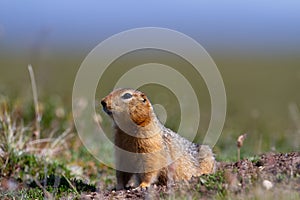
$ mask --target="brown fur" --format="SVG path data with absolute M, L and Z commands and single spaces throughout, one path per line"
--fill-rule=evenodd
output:
M 131 119 L 138 125 L 144 127 L 149 124 L 151 120 L 150 113 L 150 106 L 151 106 L 149 102 L 144 94 L 133 94 L 133 98 L 134 97 L 129 103 L 129 111 Z
M 117 89 L 101 100 L 105 111 L 111 116 L 114 121 L 115 132 L 114 139 L 115 145 L 121 149 L 139 155 L 135 158 L 121 152 L 116 149 L 116 166 L 129 166 L 130 169 L 135 169 L 139 172 L 127 172 L 116 170 L 117 180 L 117 189 L 123 189 L 133 175 L 136 175 L 139 186 L 143 188 L 148 187 L 153 183 L 165 184 L 169 181 L 188 180 L 193 176 L 199 176 L 203 174 L 213 173 L 215 166 L 215 160 L 211 150 L 208 146 L 194 144 L 183 138 L 169 129 L 165 128 L 158 120 L 153 110 L 151 103 L 144 93 L 131 89 Z M 127 92 L 133 97 L 129 98 L 125 98 Z

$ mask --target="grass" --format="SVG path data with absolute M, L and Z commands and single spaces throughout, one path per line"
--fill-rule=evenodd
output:
M 81 192 L 88 191 L 96 191 L 95 185 L 86 183 L 82 180 L 78 179 L 72 171 L 66 164 L 66 158 L 71 156 L 70 151 L 68 146 L 74 135 L 72 132 L 72 125 L 62 132 L 60 128 L 49 129 L 43 128 L 48 126 L 47 122 L 42 119 L 40 125 L 41 131 L 38 138 L 35 132 L 36 130 L 35 115 L 31 115 L 32 121 L 25 123 L 25 119 L 30 119 L 30 116 L 22 116 L 27 113 L 32 113 L 22 109 L 27 108 L 31 109 L 33 106 L 25 106 L 22 108 L 15 106 L 6 98 L 1 98 L 0 105 L 1 109 L 0 118 L 0 168 L 1 172 L 0 181 L 1 183 L 0 198 L 7 198 L 16 197 L 28 199 L 40 199 L 44 197 L 51 198 L 57 198 L 69 196 L 73 198 L 79 197 Z M 52 121 L 57 121 L 61 123 L 58 127 L 63 127 L 66 119 L 52 119 Z M 65 157 L 65 159 L 58 159 L 57 157 Z M 47 113 L 43 113 L 43 116 L 47 116 Z M 49 120 L 49 116 L 44 119 Z M 52 105 L 48 107 L 56 107 Z M 55 116 L 58 118 L 61 116 Z
M 83 193 L 88 193 L 94 191 L 107 191 L 115 186 L 115 181 L 114 170 L 98 162 L 85 148 L 74 134 L 73 125 L 70 118 L 57 115 L 56 110 L 62 105 L 56 105 L 51 102 L 40 103 L 41 107 L 46 108 L 47 112 L 42 113 L 43 117 L 40 122 L 40 127 L 41 133 L 38 139 L 34 133 L 35 127 L 35 121 L 34 106 L 21 104 L 25 106 L 19 107 L 20 103 L 16 103 L 6 98 L 1 98 L 0 129 L 0 164 L 1 175 L 0 177 L 1 185 L 8 184 L 7 188 L 0 189 L 0 198 L 12 198 L 35 199 L 48 198 L 53 199 L 66 198 L 79 199 Z M 225 198 L 236 198 L 242 196 L 237 196 L 229 191 L 226 185 L 224 171 L 220 170 L 215 174 L 202 176 L 196 185 L 197 187 L 191 189 L 188 185 L 181 188 L 168 195 L 162 193 L 161 197 L 165 199 L 184 199 L 188 196 L 192 199 L 198 199 L 204 194 L 208 193 L 210 198 L 222 199 Z M 217 154 L 217 160 L 232 161 L 237 161 L 236 148 L 236 138 L 232 138 L 231 142 L 225 140 L 223 145 L 228 146 L 232 146 L 233 152 L 231 155 Z M 260 158 L 256 155 L 251 156 L 247 155 L 247 147 L 241 147 L 242 157 L 247 157 L 249 161 L 256 163 Z M 280 182 L 286 178 L 284 175 L 278 174 L 275 179 Z M 254 190 L 259 195 L 262 191 L 259 189 Z M 291 192 L 291 198 L 298 195 Z M 51 122 L 56 124 L 54 130 Z M 243 142 L 247 143 L 249 137 Z M 299 115 L 296 111 L 293 115 Z M 49 118 L 51 121 L 49 125 Z
M 217 171 L 215 174 L 205 175 L 200 178 L 200 184 L 204 186 L 206 189 L 207 190 L 213 190 L 217 191 L 216 193 L 217 197 L 222 197 L 222 198 L 226 196 L 227 192 L 226 188 L 225 187 L 225 182 L 224 171 L 220 170 L 221 171 Z
M 0 91 L 0 180 L 1 184 L 0 193 L 0 199 L 11 199 L 15 198 L 32 199 L 52 198 L 56 199 L 63 198 L 79 198 L 82 193 L 94 191 L 107 191 L 115 186 L 114 170 L 100 163 L 87 151 L 78 138 L 74 127 L 70 105 L 70 89 L 72 84 L 68 78 L 67 70 L 60 75 L 60 69 L 56 69 L 54 74 L 48 70 L 50 77 L 56 77 L 59 83 L 53 80 L 46 84 L 43 80 L 44 76 L 37 76 L 37 85 L 41 86 L 39 92 L 40 99 L 34 101 L 31 95 L 25 95 L 29 90 L 30 82 L 23 77 L 21 87 L 17 81 L 5 85 L 6 89 L 1 86 Z M 298 90 L 299 82 L 299 71 L 297 61 L 283 69 L 280 63 L 263 68 L 265 61 L 254 59 L 250 61 L 241 59 L 232 61 L 220 56 L 215 60 L 223 76 L 228 96 L 228 111 L 224 130 L 214 149 L 218 161 L 237 161 L 236 139 L 243 133 L 248 134 L 241 151 L 241 159 L 247 158 L 255 164 L 258 160 L 257 154 L 270 151 L 279 151 L 284 152 L 299 151 L 300 118 L 299 109 L 299 103 L 300 98 Z M 224 184 L 224 171 L 220 171 L 216 174 L 201 177 L 196 188 L 183 187 L 182 190 L 168 196 L 161 194 L 161 198 L 170 199 L 174 198 L 181 199 L 198 199 L 204 191 L 217 191 L 210 196 L 217 199 L 230 198 L 234 199 L 242 197 L 230 193 Z M 209 103 L 204 101 L 201 105 L 201 131 L 205 131 L 205 123 L 209 118 Z M 265 194 L 267 200 L 275 196 L 255 186 L 251 195 L 243 194 L 242 198 L 247 198 L 259 199 L 260 195 Z M 288 197 L 296 199 L 300 198 L 298 193 L 291 192 Z M 110 129 L 110 124 L 104 116 L 104 124 L 106 128 Z M 275 178 L 279 181 L 285 179 L 284 175 L 280 174 Z M 11 86 L 18 92 L 11 96 L 12 91 Z M 282 194 L 275 192 L 279 198 L 285 198 Z M 67 61 L 60 61 L 60 63 L 71 62 L 71 58 L 67 58 Z M 39 69 L 39 75 L 44 74 L 43 69 Z M 201 134 L 194 141 L 201 141 Z M 167 126 L 175 126 L 171 121 Z M 70 73 L 75 75 L 76 68 Z M 72 60 L 71 67 L 76 62 Z M 245 72 L 249 76 L 243 76 Z M 245 63 L 250 66 L 243 66 Z M 22 88 L 20 92 L 17 88 Z

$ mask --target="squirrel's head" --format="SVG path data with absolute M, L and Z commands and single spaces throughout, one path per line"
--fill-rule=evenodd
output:
M 132 89 L 116 89 L 109 94 L 101 100 L 101 102 L 103 109 L 115 122 L 118 126 L 122 125 L 127 126 L 131 123 L 131 124 L 143 127 L 147 126 L 151 121 L 153 110 L 150 102 L 144 93 L 140 91 Z

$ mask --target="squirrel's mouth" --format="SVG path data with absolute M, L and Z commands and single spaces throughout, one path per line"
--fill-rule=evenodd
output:
M 107 103 L 105 101 L 101 101 L 101 103 L 103 107 L 104 112 L 108 113 L 107 114 L 111 116 L 112 114 L 111 110 L 109 109 L 108 108 Z
M 108 107 L 103 108 L 103 109 L 108 115 L 112 115 L 112 112 L 111 111 L 106 108 Z

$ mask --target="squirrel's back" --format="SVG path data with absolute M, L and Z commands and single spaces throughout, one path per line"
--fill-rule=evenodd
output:
M 214 155 L 211 149 L 208 145 L 201 145 L 193 143 L 182 137 L 176 133 L 169 129 L 164 128 L 163 134 L 164 142 L 168 148 L 171 157 L 173 162 L 174 168 L 175 166 L 173 177 L 174 180 L 189 180 L 193 176 L 199 176 L 203 174 L 207 174 L 215 172 L 215 160 Z

